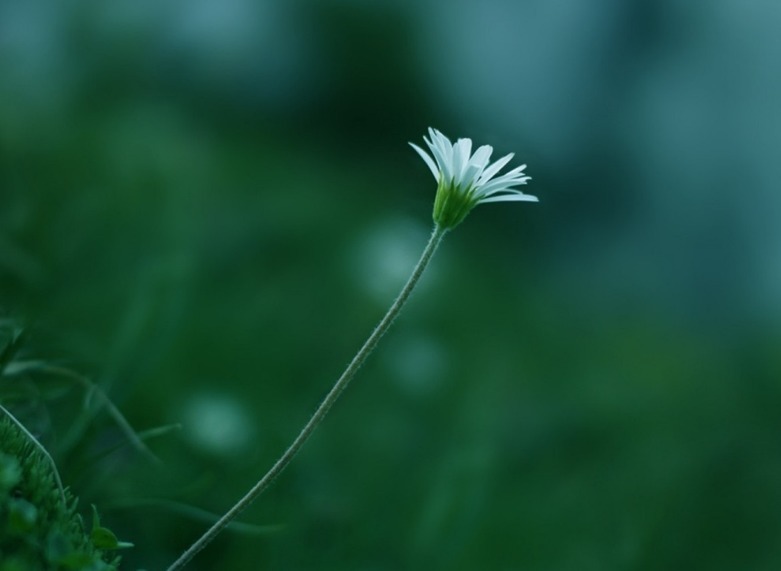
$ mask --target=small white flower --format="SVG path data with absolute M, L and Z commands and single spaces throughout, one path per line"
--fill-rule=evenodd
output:
M 491 202 L 516 201 L 538 202 L 538 198 L 524 193 L 514 187 L 526 184 L 531 177 L 524 174 L 525 164 L 515 168 L 497 177 L 498 172 L 514 157 L 513 153 L 509 154 L 489 165 L 491 155 L 493 150 L 491 146 L 485 145 L 480 147 L 472 154 L 472 140 L 467 138 L 458 139 L 454 144 L 438 130 L 429 127 L 429 138 L 423 137 L 430 150 L 430 155 L 414 143 L 409 143 L 425 161 L 438 183 L 433 216 L 435 223 L 446 229 L 456 227 L 476 205 Z

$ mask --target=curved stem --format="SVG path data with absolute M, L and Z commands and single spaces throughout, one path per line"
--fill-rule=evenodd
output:
M 169 567 L 167 571 L 176 571 L 183 568 L 191 559 L 209 543 L 241 512 L 253 502 L 273 481 L 285 468 L 308 439 L 354 376 L 369 355 L 376 347 L 379 341 L 401 311 L 447 231 L 437 225 L 434 229 L 428 243 L 408 280 L 388 311 L 368 338 L 293 442 L 263 477 L 224 515 L 191 546 Z

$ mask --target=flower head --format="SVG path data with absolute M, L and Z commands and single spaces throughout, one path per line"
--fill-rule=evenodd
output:
M 409 143 L 425 161 L 438 183 L 433 215 L 435 223 L 446 230 L 458 225 L 474 207 L 481 203 L 511 201 L 524 201 L 537 202 L 539 198 L 524 193 L 514 187 L 526 184 L 531 177 L 524 174 L 525 164 L 515 168 L 499 176 L 495 175 L 514 157 L 513 153 L 509 154 L 489 165 L 491 155 L 493 151 L 492 147 L 487 145 L 481 146 L 472 154 L 472 140 L 467 138 L 458 139 L 454 144 L 438 130 L 429 127 L 429 138 L 423 137 L 430 150 L 430 155 L 414 143 Z

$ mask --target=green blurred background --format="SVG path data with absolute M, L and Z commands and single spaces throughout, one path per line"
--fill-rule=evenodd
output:
M 458 570 L 776 570 L 781 568 L 781 215 L 780 6 L 769 0 L 418 1 L 88 0 L 0 0 L 0 308 L 32 331 L 26 354 L 81 371 L 99 383 L 139 431 L 177 422 L 183 429 L 149 441 L 162 467 L 133 452 L 104 411 L 86 419 L 79 391 L 34 393 L 10 403 L 37 426 L 84 507 L 96 502 L 119 537 L 138 546 L 125 554 L 125 569 L 164 569 L 205 527 L 180 506 L 219 512 L 227 508 L 280 454 L 387 307 L 426 243 L 435 184 L 424 164 L 407 145 L 432 125 L 452 137 L 467 136 L 526 162 L 539 203 L 481 206 L 448 238 L 406 311 L 314 438 L 272 489 L 241 517 L 261 533 L 224 533 L 189 569 Z

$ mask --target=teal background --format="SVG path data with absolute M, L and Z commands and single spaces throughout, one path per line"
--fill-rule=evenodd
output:
M 137 547 L 125 553 L 125 569 L 163 569 L 205 529 L 180 506 L 221 512 L 239 497 L 282 452 L 391 302 L 428 238 L 435 182 L 407 142 L 419 142 L 428 126 L 515 154 L 533 178 L 527 188 L 540 202 L 480 206 L 447 239 L 401 318 L 293 465 L 240 519 L 263 529 L 224 534 L 192 563 L 189 569 L 522 570 L 775 570 L 781 568 L 781 249 L 779 28 L 781 8 L 771 1 L 600 0 L 407 2 L 202 0 L 114 1 L 0 0 L 0 306 L 5 316 L 27 325 L 31 337 L 22 355 L 70 367 L 98 381 L 138 431 L 181 422 L 182 428 L 148 441 L 163 467 L 134 452 L 112 420 L 79 391 L 38 375 L 25 379 L 23 396 L 7 383 L 0 396 L 42 435 L 86 513 L 90 502 L 101 507 L 104 523 Z

